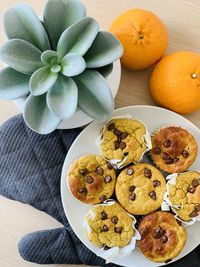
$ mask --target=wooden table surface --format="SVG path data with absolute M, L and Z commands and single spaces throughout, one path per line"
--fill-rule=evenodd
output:
M 85 3 L 87 10 L 87 14 L 97 19 L 100 23 L 102 28 L 108 29 L 113 19 L 121 13 L 131 8 L 143 8 L 148 9 L 156 13 L 163 21 L 167 27 L 169 32 L 169 46 L 166 54 L 178 50 L 190 50 L 200 52 L 200 21 L 199 17 L 200 11 L 200 4 L 199 0 L 168 0 L 102 0 L 81 0 Z M 18 254 L 17 245 L 20 238 L 25 234 L 33 231 L 58 227 L 61 225 L 50 217 L 45 214 L 34 209 L 26 205 L 19 204 L 1 197 L 0 199 L 0 267 L 26 267 L 37 266 L 34 264 L 28 263 L 22 260 Z M 149 79 L 152 69 L 138 72 L 132 72 L 123 69 L 119 93 L 116 98 L 116 107 L 141 104 L 155 105 L 149 93 L 148 85 Z M 25 2 L 31 4 L 36 11 L 38 15 L 41 15 L 45 0 L 35 1 L 37 0 L 0 0 L 0 45 L 2 45 L 6 38 L 3 32 L 2 17 L 5 10 L 19 2 Z M 13 102 L 0 100 L 0 124 L 9 118 L 19 112 Z M 200 111 L 186 116 L 190 120 L 200 128 Z M 54 265 L 55 267 L 60 265 Z

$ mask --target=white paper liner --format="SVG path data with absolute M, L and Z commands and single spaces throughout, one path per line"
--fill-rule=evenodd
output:
M 145 144 L 147 148 L 146 149 L 142 154 L 138 162 L 132 162 L 135 164 L 140 163 L 145 153 L 149 151 L 152 147 L 151 138 L 150 133 L 149 133 L 146 125 L 141 120 L 133 118 L 131 115 L 127 114 L 127 115 L 118 116 L 114 116 L 109 119 L 104 125 L 101 130 L 101 132 L 99 136 L 97 138 L 95 142 L 95 143 L 98 147 L 98 148 L 102 155 L 102 152 L 100 146 L 103 141 L 103 134 L 106 129 L 106 127 L 109 123 L 111 121 L 114 119 L 124 119 L 122 118 L 136 120 L 143 124 L 144 125 L 146 130 L 146 134 L 142 136 L 142 139 Z M 116 159 L 108 160 L 106 157 L 105 159 L 110 162 L 112 166 L 116 169 L 120 169 L 124 167 L 124 165 L 123 165 L 127 158 L 128 157 L 124 157 L 122 160 Z
M 169 211 L 170 209 L 171 208 L 175 215 L 175 218 L 183 223 L 186 227 L 193 224 L 197 221 L 200 221 L 200 215 L 196 216 L 198 217 L 191 218 L 191 220 L 189 221 L 185 221 L 179 218 L 177 211 L 177 209 L 181 209 L 182 207 L 182 205 L 173 205 L 170 200 L 169 197 L 169 185 L 175 185 L 176 183 L 176 178 L 180 175 L 184 173 L 175 173 L 167 176 L 166 179 L 168 181 L 166 185 L 166 191 L 165 193 L 163 202 L 161 208 L 164 211 Z M 187 171 L 187 173 L 190 172 L 198 172 L 200 175 L 200 171 L 199 171 L 193 170 L 195 171 Z
M 135 227 L 136 222 L 137 222 L 134 216 L 126 212 L 133 220 L 132 226 L 134 230 L 135 233 L 131 240 L 129 244 L 122 248 L 118 247 L 113 247 L 107 250 L 104 250 L 104 248 L 100 248 L 96 253 L 96 255 L 101 257 L 105 259 L 107 264 L 108 263 L 112 261 L 112 260 L 115 256 L 124 257 L 129 256 L 136 246 L 136 241 L 141 239 L 140 233 L 138 231 Z M 116 203 L 116 201 L 111 199 L 109 199 L 100 204 L 94 205 L 97 206 L 110 206 Z M 83 226 L 86 232 L 91 233 L 91 230 L 87 222 L 86 217 L 83 223 Z M 91 209 L 90 209 L 87 214 L 93 218 L 95 216 Z

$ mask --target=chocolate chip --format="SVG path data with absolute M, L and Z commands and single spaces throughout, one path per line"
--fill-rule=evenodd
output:
M 87 189 L 85 188 L 82 188 L 78 189 L 78 192 L 83 195 L 86 195 L 87 193 Z
M 106 196 L 105 195 L 101 195 L 100 197 L 99 195 L 99 200 L 102 202 L 106 200 Z
M 184 150 L 182 153 L 182 156 L 185 158 L 187 158 L 189 155 L 188 151 Z
M 188 192 L 189 192 L 193 194 L 196 190 L 196 188 L 195 187 L 191 185 L 190 187 L 189 185 Z
M 120 142 L 119 147 L 119 148 L 123 150 L 125 147 L 126 149 L 126 143 L 124 142 Z
M 119 142 L 117 141 L 114 142 L 115 149 L 118 149 L 119 147 Z
M 117 140 L 119 144 L 121 143 L 122 139 L 119 137 L 117 137 Z
M 169 148 L 171 144 L 171 141 L 168 139 L 167 139 L 163 142 L 163 146 L 166 148 Z
M 96 168 L 96 170 L 97 174 L 102 175 L 104 172 L 103 168 L 101 168 L 100 166 Z
M 161 182 L 157 180 L 154 180 L 153 183 L 153 187 L 157 187 L 160 186 Z
M 132 185 L 132 186 L 129 187 L 129 192 L 134 192 L 136 188 L 136 187 Z
M 133 168 L 128 168 L 127 173 L 130 177 L 134 172 Z
M 136 199 L 136 194 L 132 192 L 129 197 L 130 200 L 133 201 Z
M 189 216 L 192 218 L 193 218 L 197 216 L 198 216 L 198 214 L 196 210 L 195 210 L 191 212 Z
M 113 165 L 112 167 L 111 163 L 108 163 L 107 165 L 108 169 L 113 169 Z
M 117 137 L 121 137 L 122 134 L 121 131 L 120 131 L 116 129 L 115 131 L 114 129 L 114 133 Z
M 160 232 L 162 236 L 167 232 L 160 227 Z
M 108 175 L 104 177 L 104 182 L 106 183 L 110 183 L 112 181 L 112 177 Z
M 113 223 L 113 224 L 117 224 L 118 222 L 118 217 L 117 216 L 113 216 L 111 220 Z
M 176 219 L 177 222 L 181 227 L 182 223 L 180 220 Z
M 103 249 L 105 250 L 109 250 L 111 248 L 109 246 L 105 245 L 103 245 Z
M 101 229 L 102 232 L 108 232 L 109 230 L 109 229 L 107 225 L 103 225 L 103 227 Z
M 170 159 L 170 156 L 166 153 L 164 151 L 163 155 L 163 159 L 166 160 Z
M 166 243 L 168 241 L 168 237 L 165 235 L 161 237 L 161 241 L 162 243 Z
M 123 229 L 122 227 L 115 227 L 114 229 L 116 233 L 121 234 Z
M 152 173 L 150 169 L 146 168 L 144 170 L 144 176 L 148 178 L 151 178 L 152 177 Z
M 121 135 L 122 140 L 126 138 L 129 134 L 126 132 L 122 133 L 122 137 Z
M 154 234 L 154 239 L 158 239 L 161 238 L 162 234 L 161 236 L 160 229 L 157 229 Z
M 167 231 L 163 230 L 160 226 L 159 228 L 155 230 L 154 237 L 154 239 L 158 239 L 162 237 L 166 232 Z
M 155 191 L 153 191 L 149 193 L 149 196 L 154 200 L 156 200 L 156 195 Z
M 165 164 L 169 165 L 174 163 L 174 160 L 172 158 L 168 158 L 170 159 L 165 160 Z
M 114 123 L 110 123 L 107 128 L 110 132 L 112 130 L 115 129 L 115 124 Z
M 192 184 L 194 187 L 198 187 L 199 185 L 199 180 L 197 179 L 193 179 Z
M 101 218 L 102 220 L 106 220 L 107 218 L 107 213 L 106 212 L 102 212 L 101 214 Z
M 86 179 L 86 183 L 90 184 L 93 183 L 94 180 L 92 176 L 86 176 L 85 181 Z
M 175 158 L 173 159 L 174 163 L 175 163 L 179 161 L 179 158 Z
M 79 172 L 82 176 L 83 175 L 87 174 L 88 170 L 86 168 L 84 169 L 80 169 Z
M 161 153 L 161 149 L 159 147 L 155 147 L 154 149 L 153 147 L 153 154 L 157 154 L 157 155 Z
M 128 156 L 128 154 L 130 153 L 126 152 L 125 151 L 124 156 Z
M 199 204 L 195 206 L 195 210 L 198 212 L 200 212 L 200 204 Z

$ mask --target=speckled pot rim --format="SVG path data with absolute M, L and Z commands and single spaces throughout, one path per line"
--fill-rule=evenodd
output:
M 170 209 L 170 207 L 175 215 L 175 218 L 183 223 L 186 227 L 193 224 L 197 221 L 200 221 L 200 215 L 197 216 L 193 218 L 192 217 L 190 221 L 185 221 L 178 217 L 177 209 L 181 209 L 182 205 L 173 205 L 170 200 L 169 197 L 169 185 L 174 185 L 176 184 L 176 180 L 179 175 L 191 172 L 196 172 L 200 175 L 200 171 L 194 170 L 189 170 L 189 171 L 182 173 L 174 173 L 167 176 L 166 179 L 168 181 L 166 185 L 166 191 L 165 193 L 163 202 L 161 208 L 164 211 L 169 211 Z M 200 176 L 199 177 L 200 180 Z
M 135 227 L 136 222 L 137 224 L 136 218 L 132 215 L 128 213 L 124 210 L 128 216 L 129 216 L 134 219 L 133 220 L 132 226 L 135 232 L 135 233 L 130 242 L 130 243 L 122 248 L 118 247 L 118 246 L 110 248 L 109 250 L 104 250 L 104 248 L 100 248 L 96 253 L 96 255 L 101 257 L 105 259 L 107 264 L 108 263 L 112 261 L 112 260 L 115 256 L 124 257 L 129 256 L 131 253 L 136 247 L 136 241 L 141 239 L 141 237 L 139 232 Z M 87 222 L 86 217 L 88 214 L 90 217 L 94 217 L 94 213 L 92 212 L 91 208 L 98 206 L 110 206 L 118 202 L 112 199 L 109 199 L 100 204 L 94 205 L 89 209 L 85 216 L 85 219 L 83 223 L 83 227 L 85 230 L 85 231 L 89 233 L 91 230 Z
M 101 130 L 101 132 L 97 138 L 95 142 L 96 146 L 97 145 L 100 152 L 103 157 L 102 152 L 100 146 L 102 144 L 103 140 L 103 135 L 106 129 L 106 126 L 114 119 L 126 119 L 135 120 L 143 124 L 145 128 L 146 132 L 146 134 L 142 136 L 142 140 L 145 144 L 146 145 L 146 149 L 142 154 L 138 162 L 133 162 L 133 164 L 137 164 L 141 162 L 145 153 L 147 153 L 152 148 L 151 137 L 146 125 L 145 124 L 144 122 L 138 119 L 132 118 L 134 117 L 128 114 L 127 115 L 121 116 L 114 116 L 109 119 L 104 125 Z M 127 157 L 125 157 L 121 160 L 117 159 L 114 159 L 110 160 L 104 157 L 104 159 L 111 163 L 112 166 L 116 169 L 120 169 L 124 167 L 125 166 L 124 163 L 126 161 Z

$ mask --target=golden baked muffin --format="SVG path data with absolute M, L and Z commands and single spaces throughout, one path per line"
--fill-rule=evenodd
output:
M 164 177 L 161 172 L 151 165 L 146 163 L 142 163 L 127 168 L 120 173 L 117 179 L 115 190 L 117 199 L 122 206 L 129 212 L 136 215 L 143 215 L 147 214 L 156 210 L 161 206 L 166 188 L 166 182 Z
M 87 225 L 90 227 L 90 231 L 87 230 L 87 235 L 90 241 L 91 242 L 98 247 L 103 247 L 106 249 L 118 246 L 119 247 L 123 247 L 129 244 L 135 232 L 133 228 L 133 220 L 119 204 L 115 203 L 112 205 L 101 205 L 93 206 L 89 211 L 86 216 Z
M 186 240 L 186 231 L 184 227 L 180 225 L 180 224 L 174 217 L 170 212 L 157 211 L 146 216 L 142 220 L 139 225 L 138 229 L 142 239 L 138 241 L 138 245 L 141 251 L 145 257 L 152 261 L 157 262 L 168 262 L 180 254 L 185 244 Z
M 111 160 L 116 160 L 122 163 L 123 166 L 127 165 L 132 162 L 137 163 L 140 161 L 142 156 L 147 149 L 147 145 L 144 141 L 144 136 L 146 133 L 146 129 L 144 125 L 139 121 L 133 119 L 123 118 L 119 118 L 117 119 L 113 119 L 108 122 L 105 126 L 102 136 L 102 141 L 100 147 L 102 154 L 106 159 Z
M 75 197 L 82 202 L 90 204 L 94 204 L 102 202 L 109 198 L 113 194 L 115 185 L 116 177 L 115 171 L 109 163 L 104 159 L 98 155 L 89 154 L 91 155 L 86 155 L 79 158 L 72 163 L 68 171 L 67 177 L 68 179 L 68 183 L 70 190 Z
M 200 175 L 198 172 L 192 171 L 188 171 L 177 176 L 175 185 L 169 184 L 169 200 L 171 201 L 172 205 L 177 205 L 181 207 L 179 209 L 175 208 L 176 211 L 181 220 L 190 221 L 191 219 L 200 215 Z
M 152 137 L 152 146 L 151 155 L 152 159 L 157 166 L 161 169 L 169 173 L 179 173 L 184 171 L 188 169 L 192 165 L 196 158 L 198 150 L 198 146 L 194 138 L 190 132 L 180 127 L 171 126 L 162 128 L 154 133 Z

